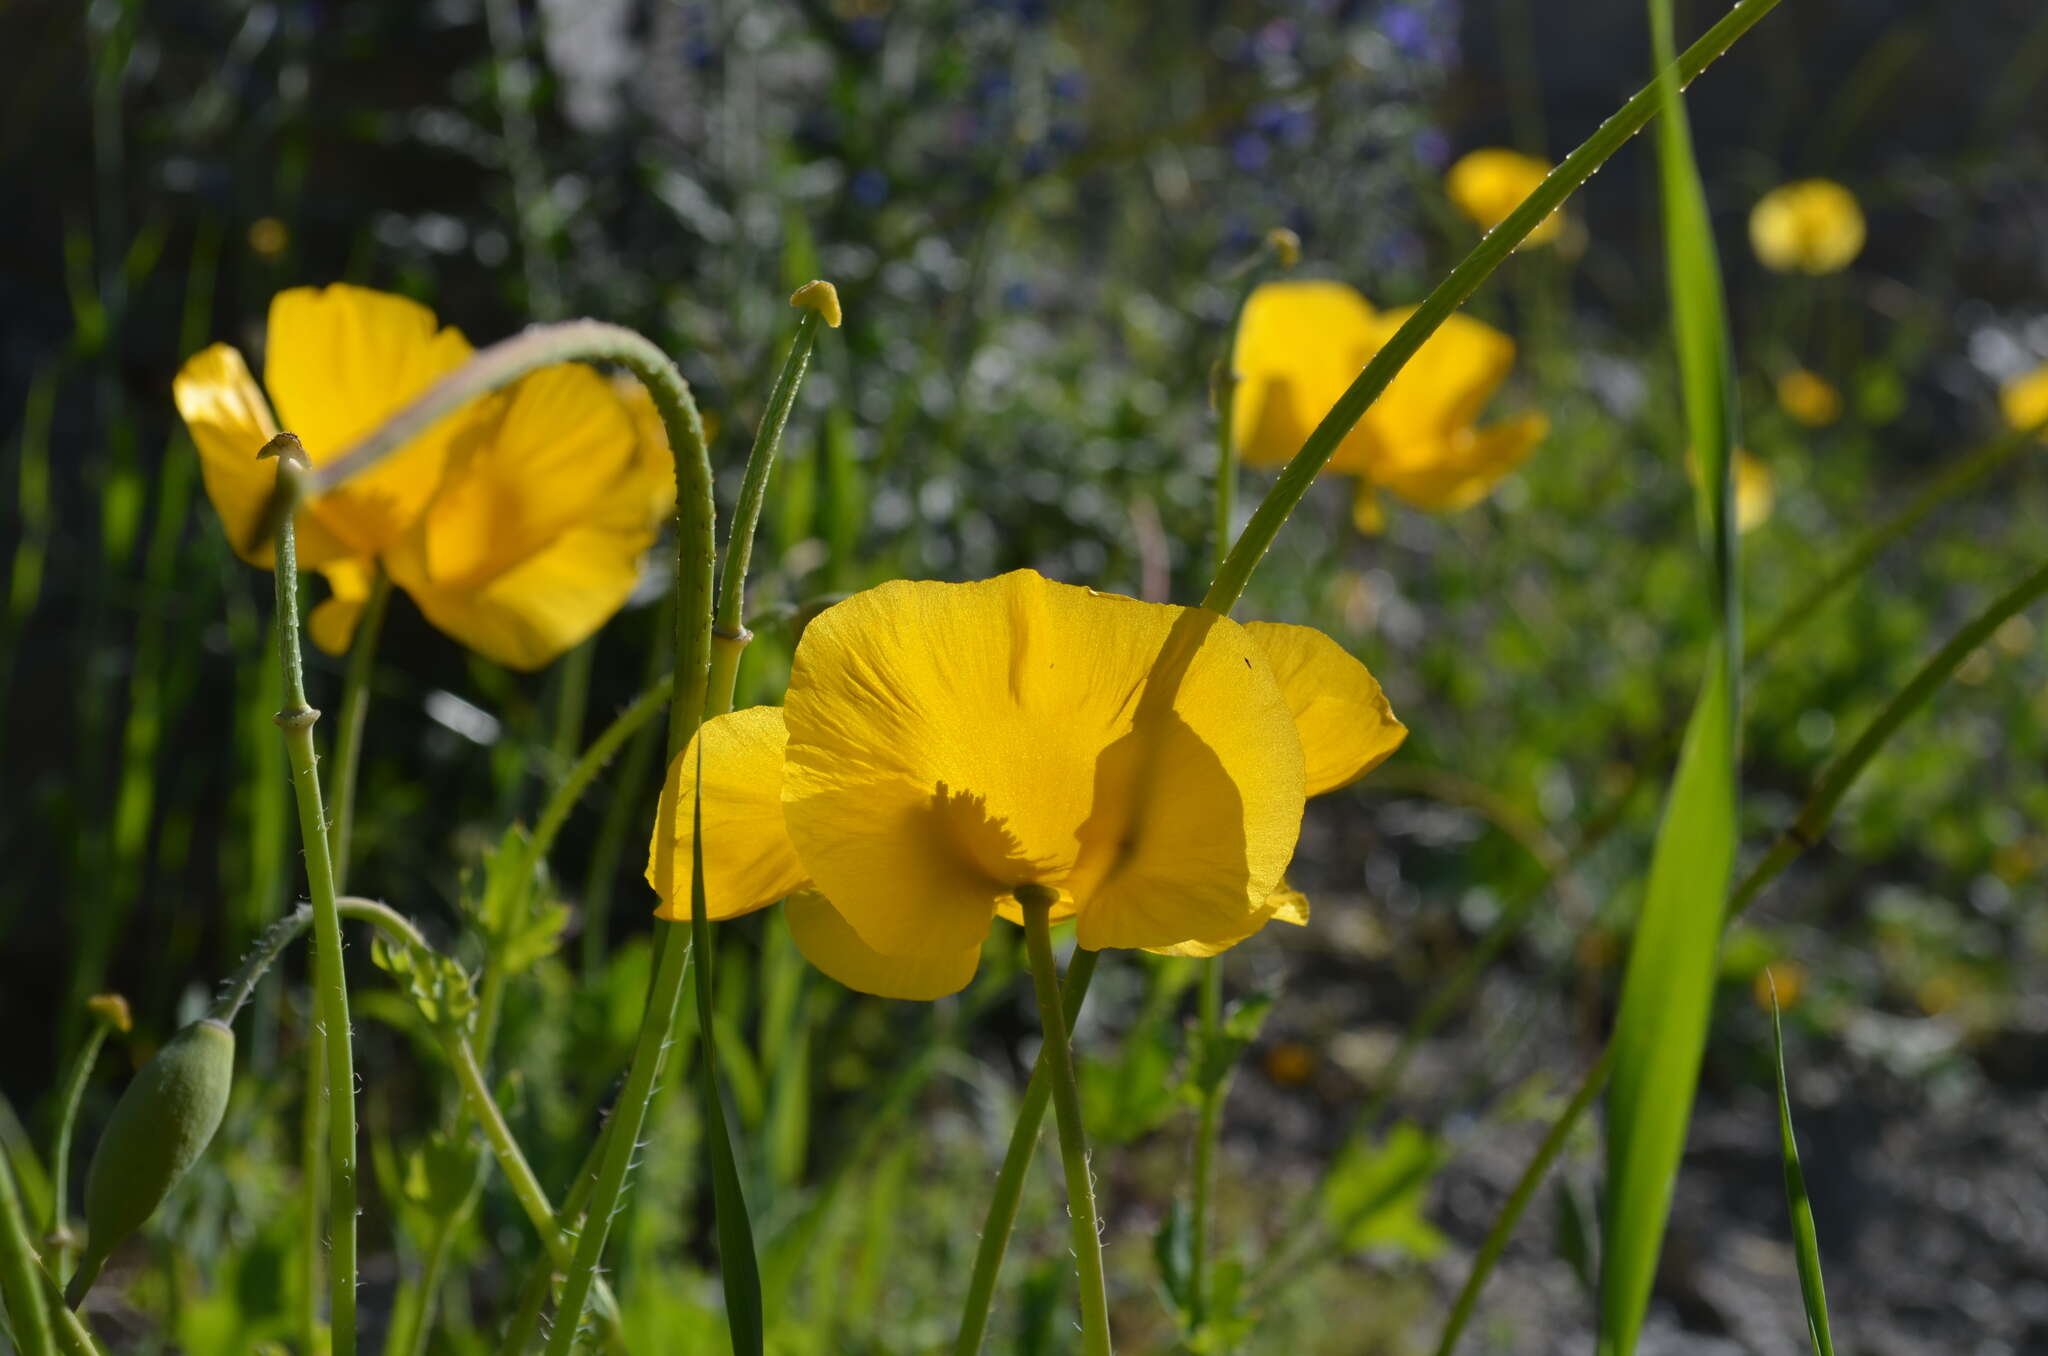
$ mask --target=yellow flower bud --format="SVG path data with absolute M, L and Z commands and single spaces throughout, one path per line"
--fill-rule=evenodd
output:
M 817 311 L 828 327 L 839 328 L 842 320 L 842 312 L 836 289 L 832 283 L 822 280 L 815 280 L 797 289 L 789 299 L 793 306 Z
M 1834 386 L 1814 372 L 1801 368 L 1785 373 L 1776 383 L 1776 393 L 1779 405 L 1795 421 L 1807 427 L 1818 428 L 1832 424 L 1841 416 L 1842 398 Z
M 115 1031 L 126 1035 L 132 1028 L 132 1020 L 128 1003 L 122 995 L 113 993 L 92 996 L 85 1004 L 92 1015 Z
M 1857 199 L 1845 186 L 1827 179 L 1807 179 L 1783 185 L 1764 195 L 1753 208 L 1749 224 L 1752 245 L 1757 258 L 1772 271 L 1826 274 L 1844 270 L 1859 254 L 1865 241 L 1865 220 Z

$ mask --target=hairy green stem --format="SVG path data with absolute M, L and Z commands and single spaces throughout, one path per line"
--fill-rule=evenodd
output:
M 1343 439 L 1425 340 L 1466 300 L 1517 245 L 1658 111 L 1663 75 L 1638 92 L 1571 154 L 1433 289 L 1334 404 L 1271 487 L 1210 586 L 1203 606 L 1227 614 L 1235 605 L 1278 532 Z M 1678 58 L 1674 77 L 1682 88 L 1776 5 L 1777 0 L 1742 0 Z
M 335 880 L 312 731 L 319 713 L 307 704 L 299 644 L 298 586 L 293 525 L 288 512 L 277 527 L 275 564 L 277 625 L 286 704 L 275 718 L 284 738 L 298 812 L 314 925 L 316 1023 L 325 1034 L 325 1078 L 329 1103 L 328 1174 L 330 1222 L 328 1248 L 331 1350 L 335 1356 L 353 1356 L 356 1345 L 357 1154 L 352 1041 Z M 304 452 L 288 432 L 273 440 L 265 451 L 278 457 L 281 484 L 289 467 L 303 467 Z
M 335 804 L 329 839 L 336 889 L 345 891 L 352 847 L 356 791 L 376 653 L 392 589 L 391 578 L 380 568 L 376 568 L 351 647 L 344 681 L 336 740 Z
M 720 567 L 713 630 L 713 677 L 709 688 L 712 715 L 731 710 L 739 659 L 751 637 L 743 621 L 745 581 L 767 486 L 793 402 L 805 376 L 818 327 L 826 318 L 819 310 L 805 306 L 755 435 L 733 512 L 725 554 Z
M 577 803 L 628 740 L 665 709 L 673 691 L 674 675 L 663 675 L 641 693 L 588 746 L 555 789 L 537 821 L 528 849 L 531 863 L 545 860 L 552 845 Z
M 1099 1221 L 1078 1090 L 1058 974 L 1050 936 L 1050 912 L 1055 897 L 1042 887 L 1023 886 L 1014 891 L 1024 919 L 1030 965 L 1043 1033 L 1042 1054 L 1046 1063 L 1067 1186 L 1072 1237 L 1080 1286 L 1083 1356 L 1108 1356 L 1111 1348 Z
M 954 1344 L 954 1356 L 977 1356 L 984 1338 L 997 1279 L 1018 1212 L 1023 1184 L 1037 1145 L 1045 1111 L 1052 1097 L 1052 1081 L 1046 1056 L 1041 1049 L 1024 1093 L 983 1225 L 959 1331 Z M 1077 1017 L 1099 960 L 1098 952 L 1077 949 L 1064 980 L 1064 1017 L 1070 1031 Z

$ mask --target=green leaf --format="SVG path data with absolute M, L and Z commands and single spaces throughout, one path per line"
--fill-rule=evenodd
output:
M 1785 1185 L 1803 1304 L 1815 1356 L 1834 1356 L 1831 1333 L 1813 1215 L 1806 1190 L 1791 1117 L 1781 1019 L 1774 991 L 1772 1005 L 1774 1051 Z
M 700 1109 L 710 1163 L 721 1278 L 734 1356 L 762 1356 L 765 1345 L 765 1322 L 759 1266 L 750 1221 L 718 1079 L 718 1021 L 714 1006 L 713 955 L 704 884 L 702 809 L 702 746 L 700 741 L 695 771 L 696 791 L 693 799 L 691 949 L 696 962 L 694 980 L 699 1020 Z
M 1182 1104 L 1180 1085 L 1174 1076 L 1175 1048 L 1171 1033 L 1161 1024 L 1144 1024 L 1128 1033 L 1115 1059 L 1080 1058 L 1077 1071 L 1085 1120 L 1092 1138 L 1099 1144 L 1126 1144 L 1160 1127 Z
M 393 978 L 430 1025 L 458 1027 L 466 1032 L 473 1024 L 477 1003 L 468 973 L 452 959 L 390 939 L 380 932 L 372 938 L 371 953 L 373 962 Z
M 1193 1267 L 1191 1211 L 1185 1199 L 1176 1196 L 1154 1237 L 1153 1251 L 1163 1288 L 1185 1327 L 1189 1308 Z
M 1274 1004 L 1274 995 L 1258 992 L 1233 1003 L 1226 1012 L 1214 1040 L 1197 1041 L 1195 1065 L 1190 1078 L 1191 1090 L 1200 1093 L 1212 1091 L 1228 1079 L 1242 1053 L 1257 1037 Z
M 1380 1144 L 1355 1139 L 1338 1160 L 1325 1182 L 1321 1205 L 1332 1235 L 1347 1251 L 1388 1250 L 1425 1260 L 1439 1253 L 1445 1237 L 1421 1215 L 1429 1183 L 1450 1157 L 1446 1143 L 1409 1122 L 1401 1122 Z
M 1670 292 L 1687 427 L 1698 489 L 1698 520 L 1709 563 L 1705 586 L 1715 614 L 1716 636 L 1664 809 L 1612 1040 L 1615 1061 L 1608 1107 L 1608 1193 L 1602 1249 L 1600 1356 L 1628 1356 L 1634 1349 L 1645 1314 L 1691 1112 L 1711 1013 L 1718 946 L 1737 841 L 1735 772 L 1739 691 L 1738 544 L 1732 520 L 1733 379 L 1718 262 L 1678 82 L 1669 69 L 1674 44 L 1671 0 L 1650 0 L 1661 115 L 1656 130 Z

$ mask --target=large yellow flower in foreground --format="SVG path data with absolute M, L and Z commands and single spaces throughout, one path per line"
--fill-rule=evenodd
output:
M 1416 507 L 1438 512 L 1462 509 L 1484 497 L 1498 480 L 1522 461 L 1547 432 L 1547 418 L 1534 412 L 1482 428 L 1475 421 L 1514 365 L 1515 345 L 1507 335 L 1473 318 L 1454 313 L 1420 348 L 1341 443 L 1328 468 L 1361 479 L 1354 515 L 1362 531 L 1376 531 L 1380 521 L 1377 492 L 1382 487 Z M 1268 283 L 1254 291 L 1241 316 L 1233 362 L 1239 382 L 1233 401 L 1233 438 L 1245 462 L 1255 466 L 1280 466 L 1292 458 L 1362 368 L 1412 313 L 1412 308 L 1378 312 L 1355 290 L 1339 282 Z
M 313 639 L 330 652 L 346 649 L 378 568 L 386 570 L 441 630 L 493 660 L 525 670 L 540 667 L 590 634 L 624 603 L 673 490 L 672 460 L 657 423 L 640 418 L 599 374 L 577 364 L 537 371 L 503 393 L 472 401 L 347 485 L 304 506 L 297 517 L 299 562 L 326 574 L 334 595 L 309 618 Z M 272 546 L 251 541 L 277 472 L 256 454 L 281 425 L 296 434 L 316 467 L 346 449 L 467 359 L 472 349 L 457 330 L 438 328 L 432 312 L 405 298 L 346 285 L 283 291 L 271 303 L 264 377 L 276 414 L 236 349 L 218 343 L 190 359 L 174 382 L 174 396 L 200 451 L 203 480 L 236 550 L 253 564 L 271 566 Z
M 2048 419 L 2048 362 L 2006 383 L 2001 389 L 2001 408 L 2010 426 L 2016 431 L 2027 429 Z M 2048 442 L 2048 430 L 2043 430 L 2043 440 Z
M 1844 270 L 1860 252 L 1865 240 L 1865 221 L 1860 205 L 1850 190 L 1835 181 L 1814 178 L 1781 185 L 1764 195 L 1753 208 L 1749 223 L 1751 243 L 1758 259 L 1773 271 L 1825 274 Z
M 1528 197 L 1552 171 L 1553 166 L 1533 156 L 1503 148 L 1483 148 L 1469 152 L 1452 165 L 1445 175 L 1445 193 L 1460 211 L 1483 230 L 1491 231 Z M 1557 238 L 1563 221 L 1558 212 L 1551 213 L 1524 238 L 1522 245 L 1545 244 Z
M 1054 893 L 1053 919 L 1073 919 L 1079 944 L 1208 954 L 1239 941 L 1271 918 L 1306 916 L 1281 876 L 1294 850 L 1305 796 L 1352 781 L 1391 753 L 1405 735 L 1369 672 L 1327 638 L 1304 627 L 1239 625 L 1215 613 L 1100 594 L 1021 571 L 978 583 L 896 582 L 853 596 L 813 620 L 797 648 L 785 708 L 755 707 L 710 720 L 669 770 L 674 839 L 658 824 L 648 872 L 665 919 L 689 916 L 696 757 L 702 751 L 705 894 L 710 918 L 732 918 L 789 897 L 788 923 L 803 954 L 849 987 L 888 996 L 931 999 L 965 987 L 996 916 L 1019 920 L 1015 891 L 1033 885 Z

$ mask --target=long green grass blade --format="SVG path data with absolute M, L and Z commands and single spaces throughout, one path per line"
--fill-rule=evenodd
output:
M 1738 562 L 1729 471 L 1735 424 L 1728 336 L 1717 257 L 1678 82 L 1668 71 L 1674 45 L 1671 0 L 1650 0 L 1650 14 L 1660 75 L 1657 142 L 1669 283 L 1687 429 L 1698 474 L 1698 517 L 1709 562 L 1708 589 L 1717 624 L 1706 675 L 1684 740 L 1653 853 L 1649 882 L 1626 973 L 1614 1037 L 1614 1071 L 1609 1099 L 1607 1204 L 1602 1247 L 1600 1350 L 1603 1356 L 1630 1356 L 1642 1326 L 1690 1117 L 1712 1006 L 1717 951 L 1736 844 L 1735 774 L 1740 664 Z
M 702 745 L 700 741 L 695 772 L 697 787 L 693 808 L 691 946 L 696 959 L 694 987 L 698 1009 L 700 1100 L 712 1177 L 714 1207 L 722 1284 L 735 1356 L 762 1356 L 765 1343 L 765 1321 L 758 1259 L 717 1076 L 712 946 L 704 885 L 702 826 Z
M 0 1154 L 0 1310 L 4 1310 L 12 1332 L 13 1343 L 24 1356 L 53 1356 L 55 1345 L 34 1251 L 29 1239 L 28 1226 L 16 1188 L 12 1167 L 4 1154 Z
M 1778 1103 L 1787 1204 L 1790 1213 L 1802 1299 L 1815 1356 L 1834 1356 L 1828 1313 L 1812 1209 L 1808 1199 L 1791 1116 L 1781 1019 L 1776 997 L 1773 992 L 1772 1015 Z

